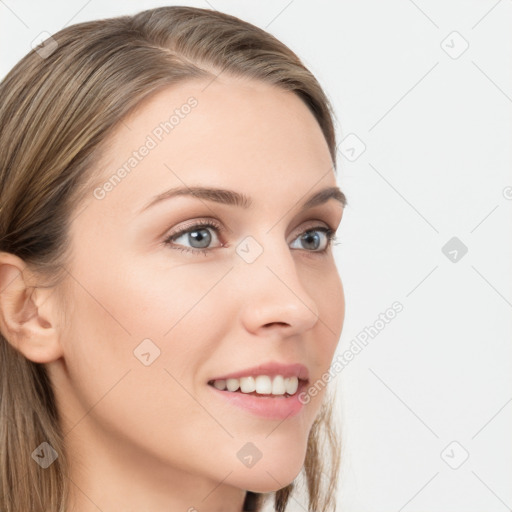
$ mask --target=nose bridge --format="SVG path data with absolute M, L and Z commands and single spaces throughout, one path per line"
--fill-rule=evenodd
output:
M 242 319 L 248 329 L 254 332 L 262 328 L 277 327 L 287 330 L 288 335 L 301 332 L 310 329 L 318 321 L 318 310 L 317 305 L 305 288 L 298 273 L 296 263 L 288 244 L 276 232 L 247 237 L 235 248 L 239 258 L 237 271 L 239 275 L 242 305 Z

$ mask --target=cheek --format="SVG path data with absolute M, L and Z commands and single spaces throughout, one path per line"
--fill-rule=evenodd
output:
M 219 305 L 226 290 L 218 286 L 229 267 L 197 265 L 182 265 L 163 269 L 153 268 L 149 263 L 124 265 L 122 259 L 104 281 L 98 274 L 84 273 L 80 276 L 80 285 L 75 286 L 73 297 L 72 333 L 73 343 L 69 348 L 74 359 L 86 363 L 81 367 L 99 370 L 103 368 L 111 374 L 113 369 L 152 366 L 153 361 L 162 367 L 175 368 L 177 376 L 190 375 L 194 365 L 207 358 L 211 349 L 207 334 L 229 316 L 224 310 L 223 315 L 219 315 Z
M 334 374 L 331 365 L 339 342 L 343 327 L 345 314 L 345 299 L 343 285 L 336 267 L 333 262 L 332 266 L 327 269 L 320 277 L 316 274 L 315 280 L 306 281 L 312 283 L 308 290 L 310 294 L 314 299 L 318 308 L 319 318 L 315 328 L 315 333 L 312 337 L 311 343 L 307 345 L 307 357 L 313 369 L 308 389 L 303 396 L 304 403 L 308 404 L 308 410 L 310 414 L 311 424 L 320 410 L 322 402 L 328 392 L 328 388 L 335 385 L 330 383 Z
M 322 307 L 325 308 L 325 318 L 328 319 L 328 325 L 334 336 L 333 342 L 337 345 L 343 328 L 345 313 L 345 298 L 343 284 L 337 270 L 331 273 L 331 276 L 324 288 L 325 292 L 322 296 Z
M 221 296 L 227 289 L 215 286 L 230 267 L 198 271 L 199 266 L 191 265 L 157 273 L 142 266 L 140 271 L 125 272 L 121 265 L 106 282 L 96 275 L 74 274 L 78 282 L 72 292 L 74 314 L 69 316 L 71 323 L 63 337 L 66 341 L 65 358 L 69 370 L 71 391 L 64 395 L 63 408 L 71 426 L 79 424 L 72 434 L 86 436 L 87 424 L 94 423 L 102 431 L 111 432 L 155 458 L 171 461 L 185 468 L 200 462 L 202 452 L 213 469 L 222 457 L 230 463 L 237 462 L 236 453 L 240 448 L 238 439 L 232 439 L 219 424 L 215 414 L 209 416 L 203 405 L 204 384 L 197 374 L 215 351 L 215 342 L 222 342 L 221 326 L 231 317 L 225 314 L 220 319 L 218 313 Z M 238 425 L 229 425 L 229 431 L 234 432 Z
M 342 282 L 333 260 L 331 264 L 323 272 L 317 272 L 311 276 L 305 276 L 303 280 L 304 285 L 310 295 L 316 303 L 318 310 L 318 321 L 314 328 L 316 333 L 313 335 L 314 341 L 314 354 L 311 354 L 322 366 L 329 365 L 340 338 L 343 326 L 345 314 L 345 298 Z

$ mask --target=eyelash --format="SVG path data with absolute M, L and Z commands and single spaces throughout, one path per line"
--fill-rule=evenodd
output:
M 219 233 L 223 232 L 224 230 L 221 226 L 214 222 L 209 220 L 209 221 L 198 222 L 197 224 L 184 228 L 178 232 L 171 235 L 165 239 L 163 243 L 172 249 L 176 249 L 185 252 L 189 252 L 197 254 L 202 253 L 206 256 L 214 249 L 200 249 L 181 246 L 173 244 L 172 242 L 184 234 L 206 228 L 211 228 L 215 230 Z M 335 230 L 324 226 L 314 226 L 303 231 L 299 236 L 312 231 L 320 231 L 326 234 L 327 238 L 327 244 L 325 248 L 319 251 L 312 251 L 304 250 L 307 252 L 319 254 L 326 254 L 329 249 L 333 244 L 338 245 Z

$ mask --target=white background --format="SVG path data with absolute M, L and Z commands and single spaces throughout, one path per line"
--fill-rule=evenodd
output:
M 213 0 L 180 3 L 221 10 L 266 29 L 291 47 L 317 76 L 332 101 L 338 117 L 338 141 L 352 134 L 339 148 L 338 180 L 349 201 L 338 235 L 342 244 L 334 248 L 346 295 L 346 315 L 339 353 L 348 348 L 352 340 L 398 300 L 405 308 L 373 338 L 333 380 L 341 400 L 338 412 L 343 434 L 343 458 L 338 507 L 343 512 L 477 512 L 503 512 L 512 508 L 512 271 L 512 175 L 510 171 L 512 160 L 512 0 L 343 0 L 338 2 Z M 77 0 L 57 2 L 1 0 L 0 5 L 0 77 L 4 75 L 30 48 L 31 41 L 44 31 L 54 33 L 69 24 L 96 18 L 132 13 L 170 2 L 149 1 Z M 469 251 L 454 263 L 441 250 L 455 236 Z M 305 510 L 299 498 L 291 502 L 290 512 Z

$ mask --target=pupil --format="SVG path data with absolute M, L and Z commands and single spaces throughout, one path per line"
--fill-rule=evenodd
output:
M 199 243 L 201 245 L 197 246 L 191 245 L 196 248 L 203 248 L 208 247 L 211 241 L 211 236 L 209 232 L 206 228 L 202 228 L 202 229 L 194 231 L 189 234 L 190 242 L 194 241 Z
M 318 249 L 318 247 L 320 242 L 320 238 L 317 232 L 311 231 L 313 232 L 308 232 L 304 234 L 302 238 L 303 242 L 306 242 L 306 244 L 311 243 L 312 241 L 316 242 L 314 247 L 309 247 L 307 248 L 314 249 Z

